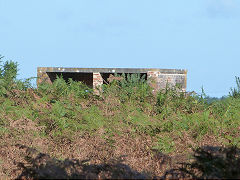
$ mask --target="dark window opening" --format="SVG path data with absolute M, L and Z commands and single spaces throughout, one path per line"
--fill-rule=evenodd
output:
M 69 77 L 70 78 L 75 81 L 80 81 L 87 85 L 88 87 L 93 88 L 93 73 L 85 73 L 69 72 L 47 72 L 48 75 L 52 83 L 57 77 L 57 76 L 61 77 L 62 76 L 65 81 L 68 82 Z
M 109 83 L 108 79 L 110 76 L 110 75 L 114 76 L 117 74 L 115 73 L 116 74 L 112 73 L 101 73 L 101 75 L 103 79 L 103 84 L 105 84 Z M 140 74 L 141 79 L 144 75 L 144 79 L 147 80 L 147 73 L 140 73 Z M 125 75 L 125 79 L 127 79 L 127 76 L 128 74 L 131 75 L 136 73 L 128 73 L 126 74 Z M 120 76 L 124 73 L 117 73 L 118 77 L 120 74 Z

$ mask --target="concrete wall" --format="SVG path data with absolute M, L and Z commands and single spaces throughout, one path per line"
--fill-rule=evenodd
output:
M 39 67 L 37 71 L 37 77 L 38 75 L 37 84 L 38 84 L 44 81 L 51 84 L 56 77 L 55 75 L 62 75 L 65 80 L 71 78 L 74 80 L 83 82 L 93 89 L 96 94 L 99 94 L 100 88 L 103 83 L 105 83 L 110 74 L 116 74 L 114 73 L 121 74 L 123 73 L 128 74 L 132 74 L 136 73 L 141 74 L 147 74 L 147 79 L 150 84 L 154 89 L 154 93 L 166 87 L 166 83 L 170 87 L 178 85 L 182 87 L 182 91 L 186 91 L 187 79 L 187 70 L 169 69 L 152 69 L 130 68 L 61 68 L 43 67 Z
M 170 87 L 176 86 L 177 85 L 181 87 L 182 91 L 186 92 L 187 78 L 187 71 L 186 71 L 183 73 L 174 73 L 168 72 L 162 73 L 159 71 L 149 71 L 147 72 L 148 76 L 148 79 L 151 80 L 150 84 L 155 90 L 156 91 L 163 89 L 168 85 Z

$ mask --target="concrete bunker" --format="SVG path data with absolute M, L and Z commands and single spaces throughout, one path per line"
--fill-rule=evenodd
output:
M 37 84 L 44 82 L 51 83 L 55 80 L 57 76 L 62 76 L 67 82 L 69 78 L 71 78 L 76 81 L 80 81 L 84 83 L 91 88 L 93 88 L 97 94 L 97 89 L 103 84 L 108 83 L 110 77 L 112 77 L 116 74 L 120 75 L 125 74 L 140 74 L 141 78 L 144 75 L 146 80 L 148 80 L 151 85 L 154 89 L 154 92 L 165 88 L 167 84 L 170 86 L 174 86 L 178 84 L 181 87 L 182 91 L 186 91 L 187 77 L 187 70 L 179 69 L 163 69 L 141 68 L 74 68 L 52 67 L 38 67 L 37 72 L 38 79 L 37 80 Z

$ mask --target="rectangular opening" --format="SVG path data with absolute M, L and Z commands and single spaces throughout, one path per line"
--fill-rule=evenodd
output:
M 70 78 L 74 80 L 75 81 L 80 81 L 87 85 L 88 87 L 93 88 L 93 73 L 74 72 L 47 72 L 48 75 L 52 83 L 57 77 L 57 76 L 61 77 L 62 76 L 65 81 L 68 82 L 69 77 Z
M 101 75 L 103 79 L 103 84 L 106 84 L 110 82 L 108 80 L 111 75 L 114 76 L 116 75 L 117 74 L 112 73 L 101 73 Z M 141 78 L 144 76 L 144 79 L 147 80 L 147 73 L 139 73 Z M 125 77 L 126 79 L 128 74 L 132 75 L 133 74 L 137 74 L 135 73 L 127 73 L 126 75 L 125 73 Z M 118 76 L 119 74 L 121 76 L 123 73 L 117 73 Z

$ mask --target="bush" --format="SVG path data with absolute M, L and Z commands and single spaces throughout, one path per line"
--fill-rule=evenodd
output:
M 16 80 L 17 72 L 17 63 L 16 63 L 12 61 L 6 61 L 4 64 L 1 60 L 0 63 L 0 96 L 6 96 L 8 91 L 12 90 L 13 89 L 15 84 L 14 84 Z M 3 56 L 0 56 L 0 60 L 3 59 Z
M 186 93 L 185 92 L 181 92 L 179 88 L 177 87 L 171 87 L 165 86 L 167 87 L 163 90 L 158 92 L 157 96 L 156 107 L 156 113 L 158 113 L 162 114 L 164 118 L 165 118 L 179 111 L 183 113 L 190 113 L 190 114 L 195 112 L 201 108 L 200 104 L 198 100 L 195 96 L 190 95 L 186 95 Z
M 9 61 L 4 61 L 6 62 L 1 61 L 4 57 L 2 56 L 0 56 L 0 96 L 8 96 L 12 93 L 9 93 L 13 90 L 25 90 L 29 88 L 32 88 L 31 84 L 31 80 L 34 78 L 29 78 L 23 81 L 21 80 L 17 80 L 18 67 L 18 63 L 17 62 Z
M 230 97 L 235 98 L 240 98 L 240 78 L 239 77 L 235 77 L 235 79 L 237 87 L 235 88 L 231 88 L 229 94 Z

